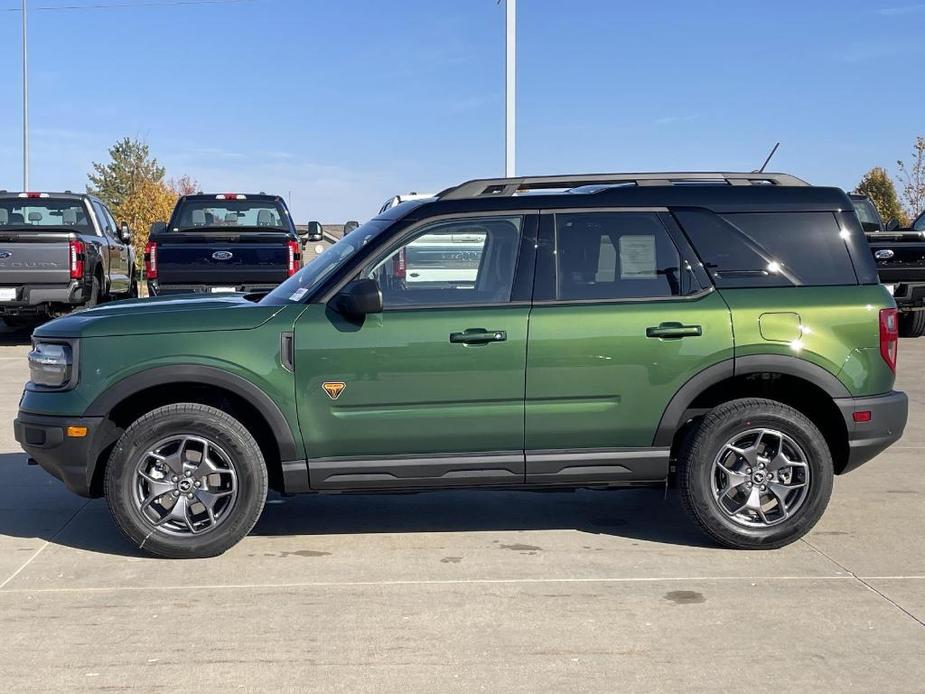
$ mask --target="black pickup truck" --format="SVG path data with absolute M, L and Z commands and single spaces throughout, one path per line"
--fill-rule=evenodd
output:
M 876 208 L 866 196 L 851 193 L 850 198 L 868 239 L 877 267 L 879 279 L 893 295 L 900 313 L 899 320 L 899 332 L 902 337 L 919 337 L 925 334 L 925 211 L 920 215 L 909 229 L 894 229 L 895 222 L 885 226 Z
M 7 324 L 26 323 L 63 314 L 74 309 L 114 298 L 126 298 L 137 295 L 130 231 L 125 224 L 118 226 L 108 208 L 99 199 L 87 194 L 0 191 L 0 316 Z
M 179 199 L 168 223 L 158 222 L 152 225 L 150 237 L 145 250 L 145 270 L 149 294 L 237 292 L 255 293 L 269 291 L 301 268 L 301 241 L 284 200 L 280 196 L 260 194 L 222 193 L 187 195 Z

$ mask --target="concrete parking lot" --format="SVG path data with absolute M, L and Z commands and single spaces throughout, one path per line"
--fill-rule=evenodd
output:
M 103 500 L 81 500 L 27 460 L 12 437 L 12 423 L 24 380 L 28 336 L 7 332 L 0 336 L 0 685 L 7 692 L 74 689 L 205 691 L 232 689 L 302 691 L 840 691 L 925 692 L 925 339 L 901 342 L 899 386 L 910 395 L 911 415 L 905 438 L 889 452 L 837 482 L 829 511 L 808 538 L 776 552 L 736 552 L 713 547 L 687 520 L 675 499 L 658 490 L 565 493 L 463 492 L 406 495 L 273 497 L 252 534 L 224 556 L 212 560 L 168 561 L 144 558 L 118 534 Z

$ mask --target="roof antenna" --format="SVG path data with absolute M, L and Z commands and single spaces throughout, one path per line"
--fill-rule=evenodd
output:
M 764 173 L 765 169 L 772 158 L 781 144 L 778 141 L 774 146 L 761 167 L 753 173 Z

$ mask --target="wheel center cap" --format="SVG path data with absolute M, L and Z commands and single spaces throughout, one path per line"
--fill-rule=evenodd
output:
M 766 478 L 766 473 L 761 470 L 757 470 L 753 472 L 752 477 L 754 483 L 760 484 L 764 482 Z
M 187 493 L 191 490 L 193 485 L 191 480 L 187 479 L 181 479 L 178 484 L 178 490 L 183 493 Z

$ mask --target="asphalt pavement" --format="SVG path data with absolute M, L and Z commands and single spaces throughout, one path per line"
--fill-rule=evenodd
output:
M 719 549 L 704 538 L 684 515 L 676 498 L 659 490 L 559 492 L 452 492 L 392 495 L 273 496 L 252 534 L 223 556 L 211 560 L 169 561 L 144 557 L 121 537 L 102 500 L 81 500 L 27 459 L 12 437 L 12 425 L 26 371 L 27 334 L 0 333 L 0 689 L 9 692 L 83 690 L 431 692 L 482 691 L 498 692 L 775 691 L 924 692 L 925 683 L 925 339 L 901 341 L 898 386 L 910 395 L 910 422 L 900 443 L 857 471 L 837 479 L 831 503 L 819 526 L 803 540 L 778 551 L 744 552 Z

